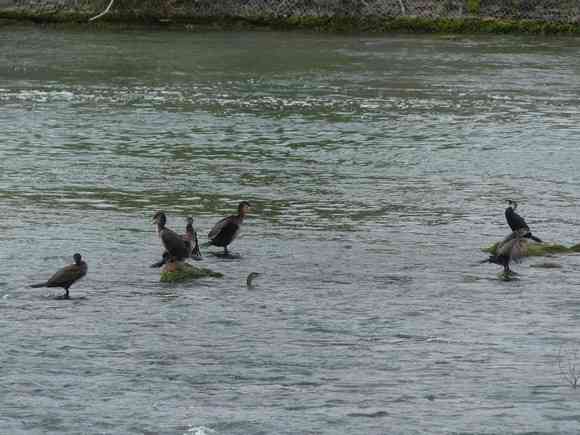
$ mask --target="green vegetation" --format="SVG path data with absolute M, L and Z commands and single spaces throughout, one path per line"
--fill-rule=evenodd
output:
M 168 15 L 164 12 L 156 12 L 152 9 L 113 11 L 88 25 L 88 20 L 99 11 L 65 11 L 47 12 L 18 9 L 0 9 L 0 25 L 7 25 L 8 21 L 46 23 L 82 24 L 90 28 L 147 26 L 161 26 L 174 30 L 202 31 L 213 30 L 291 30 L 295 29 L 334 33 L 384 33 L 395 32 L 418 33 L 453 33 L 457 34 L 478 33 L 493 33 L 497 34 L 516 33 L 543 34 L 580 34 L 580 25 L 573 23 L 526 20 L 505 20 L 476 17 L 479 6 L 479 0 L 468 0 L 468 9 L 472 16 L 467 18 L 440 18 L 400 17 L 392 18 L 363 16 L 358 18 L 341 16 L 327 17 L 322 16 L 258 17 L 199 17 L 180 13 Z
M 528 243 L 526 256 L 542 256 L 552 254 L 565 254 L 569 253 L 580 252 L 580 244 L 575 245 L 571 247 L 567 247 L 559 244 L 552 244 L 544 243 L 540 244 L 532 243 Z M 488 247 L 482 248 L 483 251 L 491 254 L 495 254 L 498 242 Z
M 160 278 L 161 282 L 169 283 L 180 282 L 209 277 L 214 278 L 222 278 L 224 274 L 205 268 L 195 267 L 187 263 L 179 263 L 172 265 L 174 267 L 167 267 L 162 270 Z
M 480 0 L 467 0 L 467 7 L 470 14 L 475 15 L 479 15 L 480 11 Z
M 503 281 L 508 281 L 517 280 L 519 279 L 516 274 L 515 274 L 512 272 L 506 272 L 502 271 L 497 274 L 498 278 Z

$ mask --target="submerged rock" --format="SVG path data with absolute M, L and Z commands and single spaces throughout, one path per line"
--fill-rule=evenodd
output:
M 217 278 L 223 278 L 223 273 L 215 272 L 209 269 L 200 267 L 196 267 L 184 262 L 180 262 L 178 263 L 169 263 L 165 265 L 160 274 L 160 281 L 169 283 L 172 282 L 179 282 L 208 277 Z
M 512 272 L 506 272 L 502 271 L 497 274 L 498 278 L 503 281 L 510 281 L 519 280 L 519 278 L 516 273 Z
M 552 262 L 540 262 L 542 263 L 532 264 L 531 263 L 530 267 L 537 268 L 544 268 L 549 269 L 562 268 L 562 266 L 560 264 Z

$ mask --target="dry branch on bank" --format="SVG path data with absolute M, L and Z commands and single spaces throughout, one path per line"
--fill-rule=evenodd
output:
M 95 20 L 107 14 L 110 10 L 114 2 L 114 0 L 111 0 L 107 7 L 104 11 L 93 17 L 88 20 L 90 22 Z

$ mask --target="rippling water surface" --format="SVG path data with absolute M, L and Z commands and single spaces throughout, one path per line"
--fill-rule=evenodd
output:
M 498 266 L 481 264 L 481 248 L 508 234 L 503 214 L 506 198 L 518 199 L 521 212 L 539 237 L 568 245 L 578 243 L 580 169 L 580 44 L 574 38 L 401 36 L 339 36 L 287 33 L 76 32 L 37 28 L 4 28 L 0 34 L 0 344 L 0 434 L 218 434 L 577 434 L 580 426 L 580 394 L 565 376 L 580 359 L 580 256 L 528 259 L 515 267 L 521 279 L 505 283 L 497 278 Z M 166 210 L 171 228 L 182 230 L 191 214 L 202 239 L 217 219 L 232 212 L 241 198 L 255 204 L 241 236 L 231 247 L 242 258 L 225 261 L 206 254 L 203 264 L 226 277 L 172 285 L 159 283 L 159 271 L 148 267 L 162 252 L 150 220 L 155 210 Z M 78 250 L 90 264 L 87 277 L 71 289 L 71 301 L 54 300 L 59 290 L 26 288 L 70 261 Z M 252 271 L 262 272 L 255 289 L 246 289 L 245 278 Z M 560 268 L 532 268 L 548 260 Z

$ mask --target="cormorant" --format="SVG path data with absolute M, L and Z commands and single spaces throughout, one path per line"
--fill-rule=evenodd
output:
M 238 235 L 242 224 L 245 217 L 249 211 L 250 203 L 246 201 L 243 201 L 238 204 L 238 215 L 232 215 L 222 219 L 216 223 L 208 235 L 209 241 L 208 245 L 212 245 L 222 247 L 224 248 L 224 255 L 228 257 L 229 253 L 227 247 L 233 242 Z
M 87 271 L 87 266 L 86 262 L 82 260 L 82 255 L 76 252 L 73 256 L 74 264 L 70 264 L 59 270 L 50 278 L 46 282 L 37 284 L 30 285 L 31 288 L 48 287 L 62 287 L 65 291 L 65 295 L 62 296 L 63 299 L 69 299 L 69 289 L 72 285 L 74 283 L 86 275 Z
M 524 255 L 526 250 L 526 242 L 524 239 L 524 235 L 525 229 L 520 229 L 522 230 L 515 231 L 509 234 L 505 239 L 498 243 L 494 254 L 489 257 L 485 262 L 493 263 L 501 265 L 504 267 L 504 274 L 511 274 L 512 272 L 509 265 L 512 261 L 516 261 Z
M 191 258 L 197 259 L 201 259 L 201 254 L 198 241 L 197 234 L 193 227 L 193 220 L 192 216 L 187 218 L 186 232 L 183 236 L 184 242 L 189 253 Z
M 186 247 L 183 238 L 173 231 L 165 227 L 166 223 L 166 217 L 165 213 L 160 211 L 155 214 L 152 221 L 157 224 L 157 232 L 165 249 L 167 252 L 167 257 L 162 263 L 158 267 L 168 261 L 182 261 L 189 257 L 189 252 Z
M 197 233 L 193 230 L 193 220 L 192 216 L 187 218 L 186 230 L 185 234 L 181 235 L 182 240 L 184 244 L 186 250 L 188 254 L 186 258 L 192 257 L 196 260 L 201 260 L 202 258 L 197 237 Z M 155 263 L 150 266 L 153 268 L 160 267 L 167 263 L 171 259 L 167 250 L 162 253 L 162 259 Z
M 246 284 L 248 289 L 254 288 L 253 280 L 261 274 L 256 272 L 252 272 L 247 276 L 246 280 Z
M 517 231 L 521 233 L 522 237 L 531 239 L 539 243 L 543 243 L 543 241 L 532 234 L 528 226 L 523 218 L 518 214 L 514 211 L 517 207 L 517 203 L 511 200 L 507 200 L 508 206 L 505 211 L 505 216 L 508 224 L 513 232 Z

